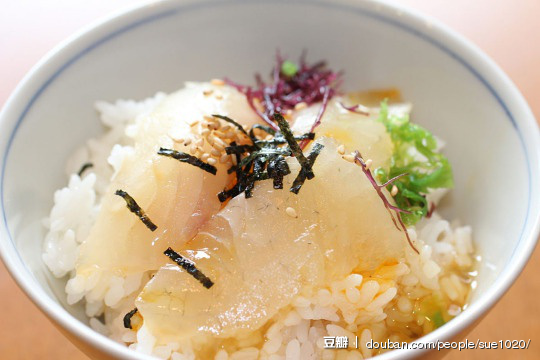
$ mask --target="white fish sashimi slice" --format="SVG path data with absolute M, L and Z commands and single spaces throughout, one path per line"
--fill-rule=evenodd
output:
M 194 136 L 194 132 L 200 132 L 200 128 L 191 126 L 195 120 L 202 121 L 204 117 L 215 113 L 230 116 L 242 121 L 257 119 L 244 97 L 233 88 L 202 83 L 189 83 L 186 88 L 167 97 L 151 114 L 138 118 L 129 131 L 134 140 L 134 151 L 125 158 L 102 200 L 100 213 L 88 237 L 81 246 L 77 267 L 77 275 L 87 276 L 97 270 L 121 276 L 159 269 L 168 259 L 162 254 L 168 246 L 180 246 L 195 235 L 204 222 L 222 207 L 216 195 L 225 188 L 230 179 L 226 164 L 217 163 L 217 175 L 212 175 L 195 166 L 156 154 L 161 146 L 187 152 L 190 148 L 174 142 L 169 136 L 171 132 L 186 139 Z M 138 217 L 127 209 L 125 201 L 114 193 L 120 189 L 126 191 L 138 204 L 158 227 L 153 233 L 142 223 Z M 219 92 L 219 97 L 205 95 L 208 91 Z M 210 151 L 210 145 L 204 144 L 204 151 Z
M 257 183 L 252 198 L 247 199 L 242 195 L 235 198 L 205 225 L 200 233 L 182 249 L 176 249 L 214 281 L 215 285 L 208 290 L 186 272 L 173 264 L 162 267 L 138 297 L 136 304 L 144 319 L 145 324 L 155 336 L 172 341 L 179 336 L 191 336 L 204 333 L 219 338 L 235 336 L 245 331 L 258 329 L 280 310 L 290 304 L 293 298 L 307 288 L 315 288 L 323 283 L 342 278 L 352 272 L 375 268 L 385 262 L 402 258 L 406 242 L 404 234 L 396 228 L 381 200 L 359 167 L 342 159 L 333 140 L 325 138 L 319 140 L 325 147 L 314 165 L 315 178 L 306 182 L 297 196 L 287 190 L 299 169 L 295 159 L 287 159 L 294 173 L 286 177 L 285 190 L 274 190 L 270 180 Z M 287 206 L 295 209 L 297 217 L 292 217 L 286 212 Z

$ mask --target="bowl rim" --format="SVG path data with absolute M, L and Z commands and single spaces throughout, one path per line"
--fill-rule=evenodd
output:
M 0 113 L 0 128 L 8 130 L 0 132 L 0 148 L 3 156 L 0 161 L 1 171 L 0 197 L 3 220 L 0 224 L 0 254 L 8 270 L 19 286 L 34 303 L 56 324 L 81 341 L 99 349 L 108 355 L 121 358 L 148 359 L 153 358 L 136 352 L 98 333 L 76 319 L 38 287 L 33 276 L 18 254 L 9 231 L 4 206 L 4 189 L 3 182 L 10 145 L 20 123 L 17 119 L 22 119 L 46 86 L 53 81 L 62 70 L 96 47 L 122 32 L 179 11 L 185 11 L 187 7 L 222 6 L 245 3 L 249 0 L 206 0 L 197 2 L 193 0 L 165 0 L 157 1 L 147 0 L 115 12 L 83 28 L 50 51 L 30 70 L 9 97 Z M 383 0 L 369 0 L 360 2 L 352 0 L 294 0 L 289 3 L 332 7 L 339 6 L 355 11 L 361 11 L 387 23 L 411 32 L 448 52 L 478 77 L 497 99 L 509 116 L 520 138 L 524 153 L 529 158 L 529 195 L 538 192 L 532 186 L 533 180 L 538 180 L 538 161 L 531 163 L 530 159 L 540 159 L 540 139 L 538 125 L 524 98 L 508 76 L 484 53 L 474 44 L 439 21 L 417 11 L 391 1 Z M 455 320 L 415 341 L 417 343 L 437 342 L 447 340 L 461 333 L 484 315 L 507 291 L 524 268 L 536 245 L 540 229 L 540 212 L 537 207 L 531 212 L 532 200 L 530 195 L 528 211 L 521 237 L 509 262 L 504 267 L 499 278 L 467 309 Z M 400 349 L 381 355 L 380 359 L 408 358 L 422 354 L 428 349 Z M 506 99 L 520 116 L 514 118 L 502 99 Z M 286 0 L 273 0 L 274 3 L 287 4 Z

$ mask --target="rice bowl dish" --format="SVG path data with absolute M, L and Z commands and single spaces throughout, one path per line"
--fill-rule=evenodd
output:
M 360 359 L 374 356 L 387 349 L 369 349 L 368 341 L 412 341 L 439 327 L 463 311 L 474 286 L 476 256 L 470 227 L 444 218 L 436 211 L 440 199 L 452 185 L 451 170 L 441 151 L 442 141 L 408 120 L 412 105 L 403 103 L 395 91 L 344 94 L 339 91 L 340 75 L 320 65 L 279 59 L 268 84 L 259 78 L 255 87 L 239 85 L 228 79 L 189 84 L 169 96 L 161 93 L 142 101 L 98 102 L 96 106 L 106 130 L 102 137 L 90 140 L 72 156 L 67 166 L 70 176 L 68 186 L 56 192 L 50 216 L 44 222 L 48 230 L 42 259 L 56 277 L 67 277 L 66 296 L 70 304 L 83 302 L 92 328 L 139 352 L 165 359 Z M 326 342 L 332 338 L 348 342 L 346 347 Z

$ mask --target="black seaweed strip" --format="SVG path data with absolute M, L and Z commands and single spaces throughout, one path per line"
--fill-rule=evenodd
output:
M 188 273 L 201 283 L 205 288 L 210 289 L 214 284 L 210 278 L 203 274 L 200 270 L 196 268 L 195 264 L 190 260 L 183 257 L 179 254 L 169 247 L 164 253 L 167 256 L 178 265 L 184 269 Z
M 296 194 L 299 192 L 307 177 L 307 174 L 304 168 L 302 168 L 291 186 L 290 191 Z M 307 158 L 311 166 L 313 166 L 314 162 L 324 147 L 321 143 L 316 143 Z
M 81 177 L 84 172 L 88 169 L 93 167 L 94 165 L 93 163 L 89 162 L 83 164 L 78 172 L 78 176 Z
M 203 170 L 214 175 L 217 173 L 217 168 L 214 166 L 204 162 L 198 158 L 194 156 L 190 155 L 186 153 L 170 149 L 160 148 L 158 152 L 159 155 L 167 156 L 175 159 L 179 161 L 187 163 L 194 166 L 198 167 Z
M 135 308 L 129 312 L 124 316 L 123 320 L 123 324 L 125 328 L 132 329 L 131 318 L 139 311 L 137 310 L 139 309 Z
M 123 198 L 126 202 L 127 207 L 132 213 L 136 214 L 139 218 L 151 231 L 156 231 L 157 227 L 150 219 L 142 209 L 132 197 L 128 193 L 124 191 L 119 189 L 120 190 L 116 190 L 115 194 Z

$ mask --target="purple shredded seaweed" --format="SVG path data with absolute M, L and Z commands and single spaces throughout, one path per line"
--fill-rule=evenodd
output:
M 409 211 L 401 209 L 391 204 L 386 197 L 382 190 L 387 186 L 405 174 L 402 174 L 391 179 L 384 184 L 379 185 L 374 178 L 371 172 L 367 167 L 359 151 L 355 151 L 354 156 L 354 160 L 356 164 L 361 166 L 362 170 L 372 185 L 383 202 L 385 207 L 389 213 L 394 224 L 398 230 L 403 231 L 409 244 L 414 251 L 419 254 L 419 252 L 413 244 L 409 236 L 406 228 L 401 218 L 400 213 L 410 213 Z

